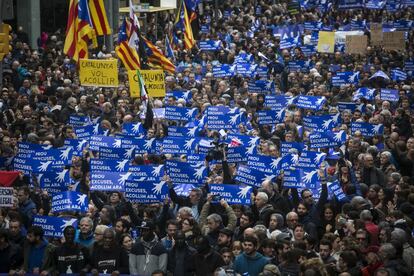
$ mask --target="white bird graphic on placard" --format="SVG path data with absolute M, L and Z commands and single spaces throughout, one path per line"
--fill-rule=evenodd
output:
M 342 141 L 342 136 L 344 132 L 343 130 L 341 131 L 340 131 L 336 133 L 335 134 L 333 138 L 334 138 L 334 141 L 338 142 Z
M 74 222 L 78 220 L 76 219 L 71 219 L 69 220 L 63 220 L 63 224 L 60 226 L 61 230 L 63 230 L 68 226 L 73 226 Z
M 119 177 L 118 182 L 120 185 L 124 185 L 127 180 L 128 180 L 132 173 L 133 172 L 127 172 L 129 173 L 121 174 L 120 175 L 120 179 Z
M 40 162 L 41 165 L 38 166 L 38 170 L 42 172 L 48 171 L 47 170 L 50 164 L 52 164 L 52 161 L 47 161 L 45 162 Z
M 69 171 L 66 169 L 62 170 L 61 172 L 57 173 L 57 176 L 55 178 L 56 181 L 61 183 L 64 182 L 66 174 Z
M 238 114 L 237 114 L 230 116 L 230 118 L 229 123 L 233 125 L 236 124 L 238 119 L 241 115 L 241 113 Z
M 252 155 L 255 149 L 256 149 L 256 145 L 254 144 L 246 148 L 246 153 Z
M 258 136 L 257 136 L 255 137 L 250 138 L 248 143 L 251 147 L 251 145 L 256 145 L 258 140 L 261 138 Z
M 190 118 L 194 117 L 194 113 L 199 109 L 196 108 L 191 108 L 193 109 L 189 109 L 186 113 L 186 117 L 188 118 Z
M 359 78 L 359 74 L 360 74 L 358 71 L 354 73 L 350 76 L 349 76 L 348 80 L 349 82 L 353 82 L 353 83 L 357 81 L 357 78 Z
M 132 124 L 132 131 L 134 134 L 138 133 L 142 124 L 139 122 L 135 124 Z
M 152 184 L 155 186 L 152 189 L 152 191 L 156 194 L 161 194 L 162 189 L 165 183 L 167 182 L 164 181 L 160 181 L 162 182 Z
M 161 173 L 161 169 L 162 170 L 164 166 L 162 165 L 158 165 L 160 166 L 156 166 L 153 168 L 152 175 L 156 177 L 160 176 Z
M 112 145 L 114 148 L 120 148 L 122 143 L 122 140 L 120 139 L 115 139 Z
M 80 151 L 81 151 L 87 142 L 87 140 L 85 139 L 83 139 L 79 141 L 77 146 L 77 150 Z
M 329 129 L 331 124 L 333 120 L 331 119 L 327 120 L 324 120 L 322 126 L 323 129 Z
M 197 179 L 201 179 L 203 176 L 204 170 L 205 172 L 206 167 L 202 166 L 204 167 L 201 167 L 195 170 L 195 173 L 192 175 Z
M 87 195 L 85 194 L 78 194 L 77 200 L 76 200 L 79 205 L 84 206 L 86 205 L 86 201 Z
M 280 162 L 282 158 L 276 158 L 278 159 L 273 159 L 272 163 L 270 164 L 272 169 L 278 169 L 279 165 Z
M 186 140 L 185 145 L 184 143 L 184 148 L 187 150 L 191 150 L 192 148 L 192 146 L 194 142 L 196 139 L 192 138 L 193 139 Z
M 322 152 L 323 153 L 318 153 L 314 159 L 315 160 L 313 160 L 315 164 L 319 164 L 320 163 L 322 159 L 326 154 Z
M 117 163 L 116 167 L 117 171 L 121 172 L 125 171 L 125 166 L 128 162 L 129 160 L 127 159 L 125 159 L 121 161 L 117 161 Z
M 69 154 L 72 148 L 70 147 L 69 147 L 64 150 L 59 151 L 61 152 L 60 157 L 61 158 L 64 160 L 68 160 L 69 156 Z
M 383 125 L 381 124 L 376 124 L 378 125 L 374 125 L 372 129 L 372 133 L 375 134 L 379 134 Z
M 195 134 L 198 128 L 198 126 L 194 126 L 194 127 L 188 129 L 187 134 L 187 136 L 191 137 L 195 137 Z
M 155 140 L 155 138 L 151 138 L 151 139 L 145 141 L 144 147 L 146 151 L 147 150 L 148 150 L 152 148 L 152 145 Z
M 93 128 L 93 134 L 96 135 L 99 133 L 99 129 L 100 125 L 99 124 L 95 124 Z
M 135 150 L 135 146 L 132 147 L 126 150 L 124 154 L 124 158 L 131 159 L 134 151 Z
M 306 184 L 312 183 L 311 182 L 313 177 L 317 172 L 317 170 L 316 170 L 309 172 L 305 173 L 305 174 L 302 178 L 302 182 Z
M 244 186 L 246 187 L 239 187 L 239 189 L 240 189 L 238 193 L 237 192 L 238 197 L 243 199 L 247 197 L 248 192 L 250 191 L 252 187 L 248 186 Z

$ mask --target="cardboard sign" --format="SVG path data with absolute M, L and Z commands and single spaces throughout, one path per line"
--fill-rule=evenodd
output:
M 346 53 L 355 54 L 364 54 L 366 53 L 367 45 L 367 36 L 365 35 L 361 36 L 355 35 L 351 35 L 353 36 L 346 36 L 346 44 L 345 51 Z
M 165 97 L 166 92 L 165 91 L 165 83 L 163 70 L 140 70 L 143 79 L 147 90 L 148 96 L 153 97 Z M 130 94 L 132 98 L 140 97 L 140 90 L 137 73 L 137 72 L 132 70 L 128 72 L 128 76 L 130 87 Z
M 404 32 L 400 31 L 396 31 L 392 32 L 387 32 L 383 33 L 383 46 L 384 50 L 397 50 L 405 51 L 405 41 Z
M 101 60 L 81 59 L 79 64 L 80 70 L 79 74 L 81 85 L 86 86 L 111 87 L 118 87 L 118 76 L 117 59 Z
M 0 207 L 12 207 L 13 205 L 13 194 L 14 196 L 13 188 L 9 187 L 0 187 Z
M 370 37 L 370 41 L 372 46 L 382 46 L 383 36 L 382 24 L 380 23 L 371 23 L 370 30 L 371 34 Z
M 317 51 L 323 53 L 334 53 L 335 39 L 335 32 L 333 32 L 319 31 L 319 36 L 317 48 Z

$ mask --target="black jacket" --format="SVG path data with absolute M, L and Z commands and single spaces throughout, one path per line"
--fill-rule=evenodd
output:
M 89 250 L 85 247 L 79 244 L 74 244 L 73 246 L 69 246 L 64 244 L 55 249 L 54 253 L 54 257 L 55 267 L 58 273 L 61 274 L 80 273 L 83 269 L 87 270 L 89 265 L 88 265 L 90 261 L 90 257 Z
M 194 257 L 196 253 L 195 249 L 189 246 L 187 246 L 181 250 L 176 248 L 172 248 L 168 253 L 168 259 L 167 270 L 175 275 L 180 275 L 187 276 L 194 275 L 195 271 L 194 261 Z
M 118 271 L 122 274 L 129 274 L 129 257 L 126 251 L 119 246 L 115 246 L 110 249 L 106 249 L 100 245 L 96 245 L 92 253 L 91 260 L 92 269 L 97 269 L 101 273 L 111 273 L 114 271 Z

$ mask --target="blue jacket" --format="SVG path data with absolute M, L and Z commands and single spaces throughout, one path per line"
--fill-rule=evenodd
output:
M 243 253 L 236 257 L 235 261 L 233 265 L 233 269 L 238 273 L 242 274 L 247 272 L 249 276 L 256 276 L 263 271 L 264 265 L 268 264 L 269 260 L 261 254 L 257 252 L 254 256 L 248 256 L 244 253 Z

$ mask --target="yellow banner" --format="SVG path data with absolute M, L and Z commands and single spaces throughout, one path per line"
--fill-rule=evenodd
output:
M 163 70 L 140 70 L 140 74 L 141 74 L 145 84 L 147 91 L 149 97 L 165 97 L 166 92 L 165 91 L 165 83 Z M 137 73 L 135 70 L 128 71 L 128 76 L 130 88 L 130 96 L 134 98 L 140 97 L 140 90 Z
M 118 74 L 117 59 L 103 60 L 81 59 L 79 64 L 80 68 L 79 76 L 81 85 L 86 86 L 111 87 L 117 87 L 119 83 L 118 82 Z
M 318 40 L 317 51 L 323 53 L 334 53 L 335 39 L 335 32 L 331 32 L 319 31 L 319 36 Z

